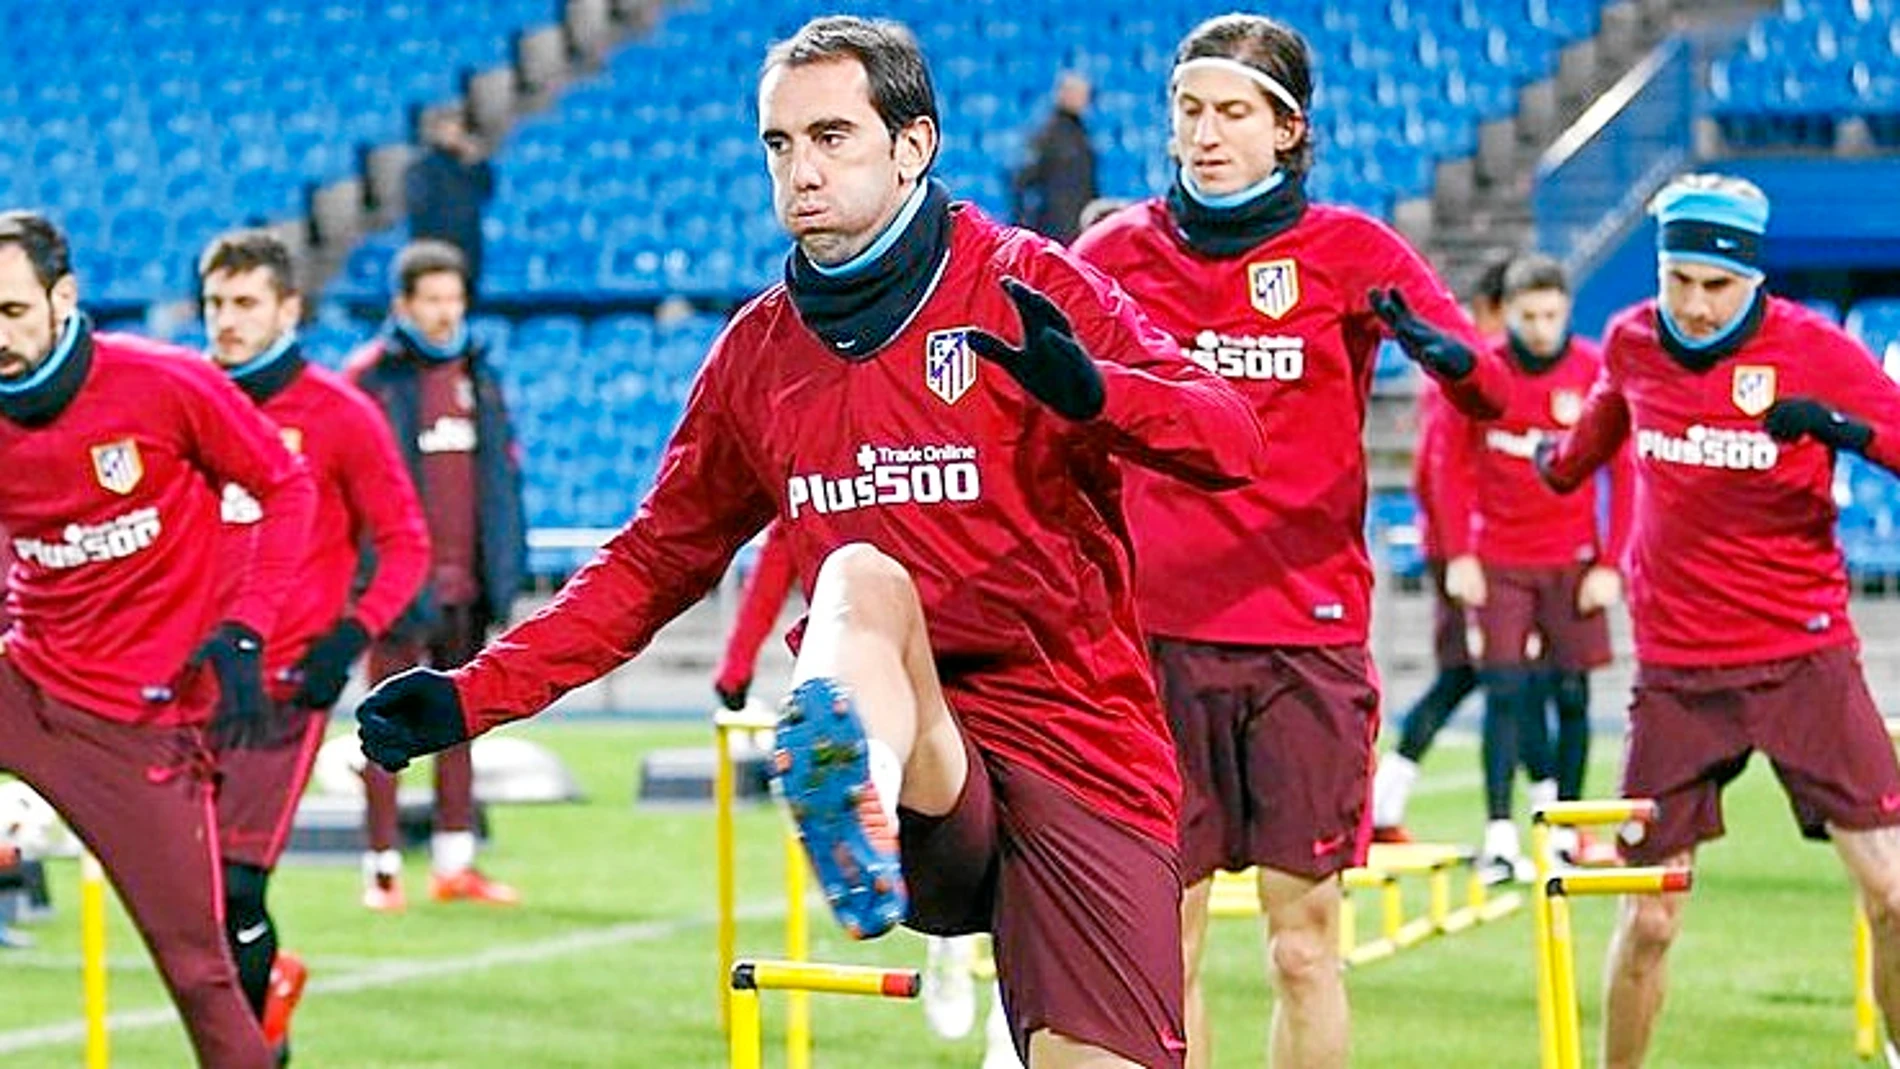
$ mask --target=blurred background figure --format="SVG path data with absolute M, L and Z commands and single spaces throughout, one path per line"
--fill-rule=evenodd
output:
M 1013 215 L 1017 223 L 1066 244 L 1080 234 L 1083 209 L 1098 196 L 1095 153 L 1082 118 L 1090 103 L 1091 85 L 1081 74 L 1064 73 L 1057 82 L 1054 109 L 1030 142 L 1026 162 L 1012 177 Z
M 492 167 L 486 158 L 488 146 L 470 130 L 466 117 L 460 109 L 443 109 L 430 112 L 424 120 L 424 151 L 409 167 L 405 176 L 405 194 L 411 240 L 434 239 L 456 246 L 467 260 L 470 302 L 474 300 L 482 276 L 483 254 L 482 210 L 495 191 Z

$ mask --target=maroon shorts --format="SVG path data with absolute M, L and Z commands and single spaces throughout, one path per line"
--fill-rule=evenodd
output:
M 1427 562 L 1433 600 L 1433 646 L 1436 665 L 1439 670 L 1469 667 L 1472 662 L 1468 639 L 1468 618 L 1464 607 L 1448 595 L 1445 586 L 1445 560 L 1432 559 Z
M 1841 646 L 1783 660 L 1727 667 L 1638 666 L 1623 784 L 1624 796 L 1654 798 L 1660 805 L 1659 819 L 1639 835 L 1626 828 L 1624 849 L 1632 864 L 1653 864 L 1724 834 L 1720 791 L 1741 772 L 1751 753 L 1758 748 L 1769 757 L 1805 837 L 1824 839 L 1830 824 L 1854 831 L 1900 825 L 1900 768 L 1882 718 L 1865 684 L 1856 648 Z
M 0 769 L 16 774 L 52 805 L 101 862 L 154 959 L 190 1037 L 199 1065 L 259 1069 L 277 1064 L 239 984 L 224 929 L 220 858 L 215 839 L 212 788 L 214 760 L 198 727 L 141 726 L 105 719 L 50 697 L 19 672 L 0 650 Z
M 1575 564 L 1549 568 L 1485 567 L 1487 602 L 1476 611 L 1482 635 L 1481 661 L 1485 667 L 1511 667 L 1546 661 L 1562 672 L 1581 672 L 1604 666 L 1613 660 L 1607 612 L 1580 614 L 1576 608 L 1578 587 L 1590 564 Z M 1532 635 L 1540 636 L 1541 655 L 1531 648 Z
M 225 750 L 219 754 L 218 823 L 224 860 L 274 870 L 288 841 L 294 815 L 309 778 L 328 721 L 327 710 L 282 707 L 283 731 L 276 744 L 265 748 Z
M 1181 833 L 1182 873 L 1186 885 L 1198 884 L 1219 869 L 1235 871 L 1258 865 L 1318 880 L 1363 862 L 1370 817 L 1368 801 L 1378 723 L 1378 694 L 1364 647 L 1249 647 L 1154 639 L 1152 645 L 1158 682 L 1176 743 L 1184 787 Z
M 1100 815 L 1047 777 L 977 751 L 965 735 L 970 770 L 963 792 L 949 814 L 932 818 L 903 810 L 899 827 L 904 869 L 911 896 L 910 928 L 939 936 L 993 930 L 998 977 L 1018 1053 L 1026 1060 L 1030 1034 L 1045 1029 L 1156 1069 L 1180 1069 L 1185 1056 L 1180 924 L 1180 876 L 1171 849 Z

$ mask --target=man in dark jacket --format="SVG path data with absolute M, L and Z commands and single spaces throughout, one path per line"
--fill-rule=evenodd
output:
M 467 260 L 471 301 L 481 278 L 483 257 L 482 206 L 492 197 L 494 181 L 491 166 L 484 157 L 485 145 L 472 134 L 463 115 L 457 110 L 431 112 L 424 125 L 425 152 L 410 165 L 405 176 L 405 196 L 412 240 L 435 239 L 457 247 Z
M 1081 117 L 1089 104 L 1091 88 L 1087 80 L 1073 73 L 1063 75 L 1057 84 L 1055 109 L 1030 144 L 1026 164 L 1011 177 L 1016 222 L 1067 245 L 1079 234 L 1082 210 L 1097 196 L 1096 159 Z
M 460 251 L 440 241 L 415 241 L 395 258 L 396 291 L 385 331 L 351 357 L 346 374 L 382 408 L 420 492 L 432 547 L 431 572 L 420 597 L 371 649 L 369 671 L 374 682 L 425 661 L 440 669 L 460 666 L 482 647 L 490 624 L 505 622 L 525 568 L 525 524 L 514 440 L 498 380 L 466 327 L 468 266 Z M 472 766 L 466 745 L 443 752 L 435 764 L 436 800 L 432 894 L 437 901 L 470 900 L 507 904 L 519 900 L 513 889 L 486 879 L 474 866 L 475 847 Z M 404 909 L 397 842 L 396 777 L 373 765 L 365 770 L 369 848 L 365 861 L 364 906 L 381 912 Z

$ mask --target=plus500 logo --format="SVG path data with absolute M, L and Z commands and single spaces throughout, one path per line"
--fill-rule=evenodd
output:
M 981 496 L 981 482 L 975 447 L 953 445 L 897 448 L 861 446 L 856 458 L 861 469 L 859 474 L 834 477 L 814 473 L 793 475 L 788 481 L 787 500 L 789 515 L 795 519 L 807 510 L 826 515 L 870 507 L 911 504 L 924 505 L 975 501 Z

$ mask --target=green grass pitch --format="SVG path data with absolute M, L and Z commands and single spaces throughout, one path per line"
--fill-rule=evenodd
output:
M 584 805 L 494 809 L 497 843 L 484 865 L 523 890 L 527 903 L 515 910 L 427 903 L 425 863 L 413 858 L 406 878 L 412 906 L 403 917 L 369 916 L 359 906 L 356 866 L 286 868 L 275 884 L 272 902 L 286 941 L 312 964 L 312 986 L 295 1023 L 296 1065 L 314 1067 L 505 1067 L 714 1067 L 725 1063 L 715 1016 L 712 813 L 637 809 L 630 802 L 642 750 L 706 742 L 710 731 L 694 725 L 553 724 L 515 729 L 558 751 L 590 796 Z M 1851 1050 L 1850 893 L 1831 849 L 1799 842 L 1774 779 L 1760 761 L 1729 793 L 1729 839 L 1705 850 L 1651 1064 L 1660 1067 L 1855 1066 Z M 1355 1064 L 1380 1067 L 1534 1066 L 1536 1047 L 1527 913 L 1351 972 Z M 60 916 L 31 930 L 41 941 L 34 951 L 0 951 L 0 1062 L 14 1069 L 78 1065 L 79 992 L 75 865 L 59 862 L 54 873 Z M 981 1033 L 952 1044 L 931 1036 L 916 1005 L 819 998 L 814 1010 L 818 1066 L 975 1067 L 981 1058 Z M 1255 921 L 1217 920 L 1211 937 L 1208 981 L 1221 1067 L 1260 1066 L 1270 999 L 1262 972 L 1263 944 Z M 167 1067 L 191 1064 L 183 1036 L 132 931 L 115 907 L 109 934 L 114 1066 Z M 741 813 L 741 951 L 772 957 L 780 946 L 783 910 L 778 815 L 756 808 Z M 1480 828 L 1475 751 L 1451 739 L 1429 758 L 1413 812 L 1415 829 L 1435 837 L 1471 839 Z M 821 959 L 920 965 L 923 942 L 909 933 L 862 946 L 842 938 L 814 900 L 815 951 Z M 1577 909 L 1585 1028 L 1593 1034 L 1611 902 L 1582 902 Z M 1606 793 L 1613 785 L 1617 740 L 1599 739 L 1590 787 Z M 781 1003 L 767 996 L 768 1043 L 776 1042 Z

